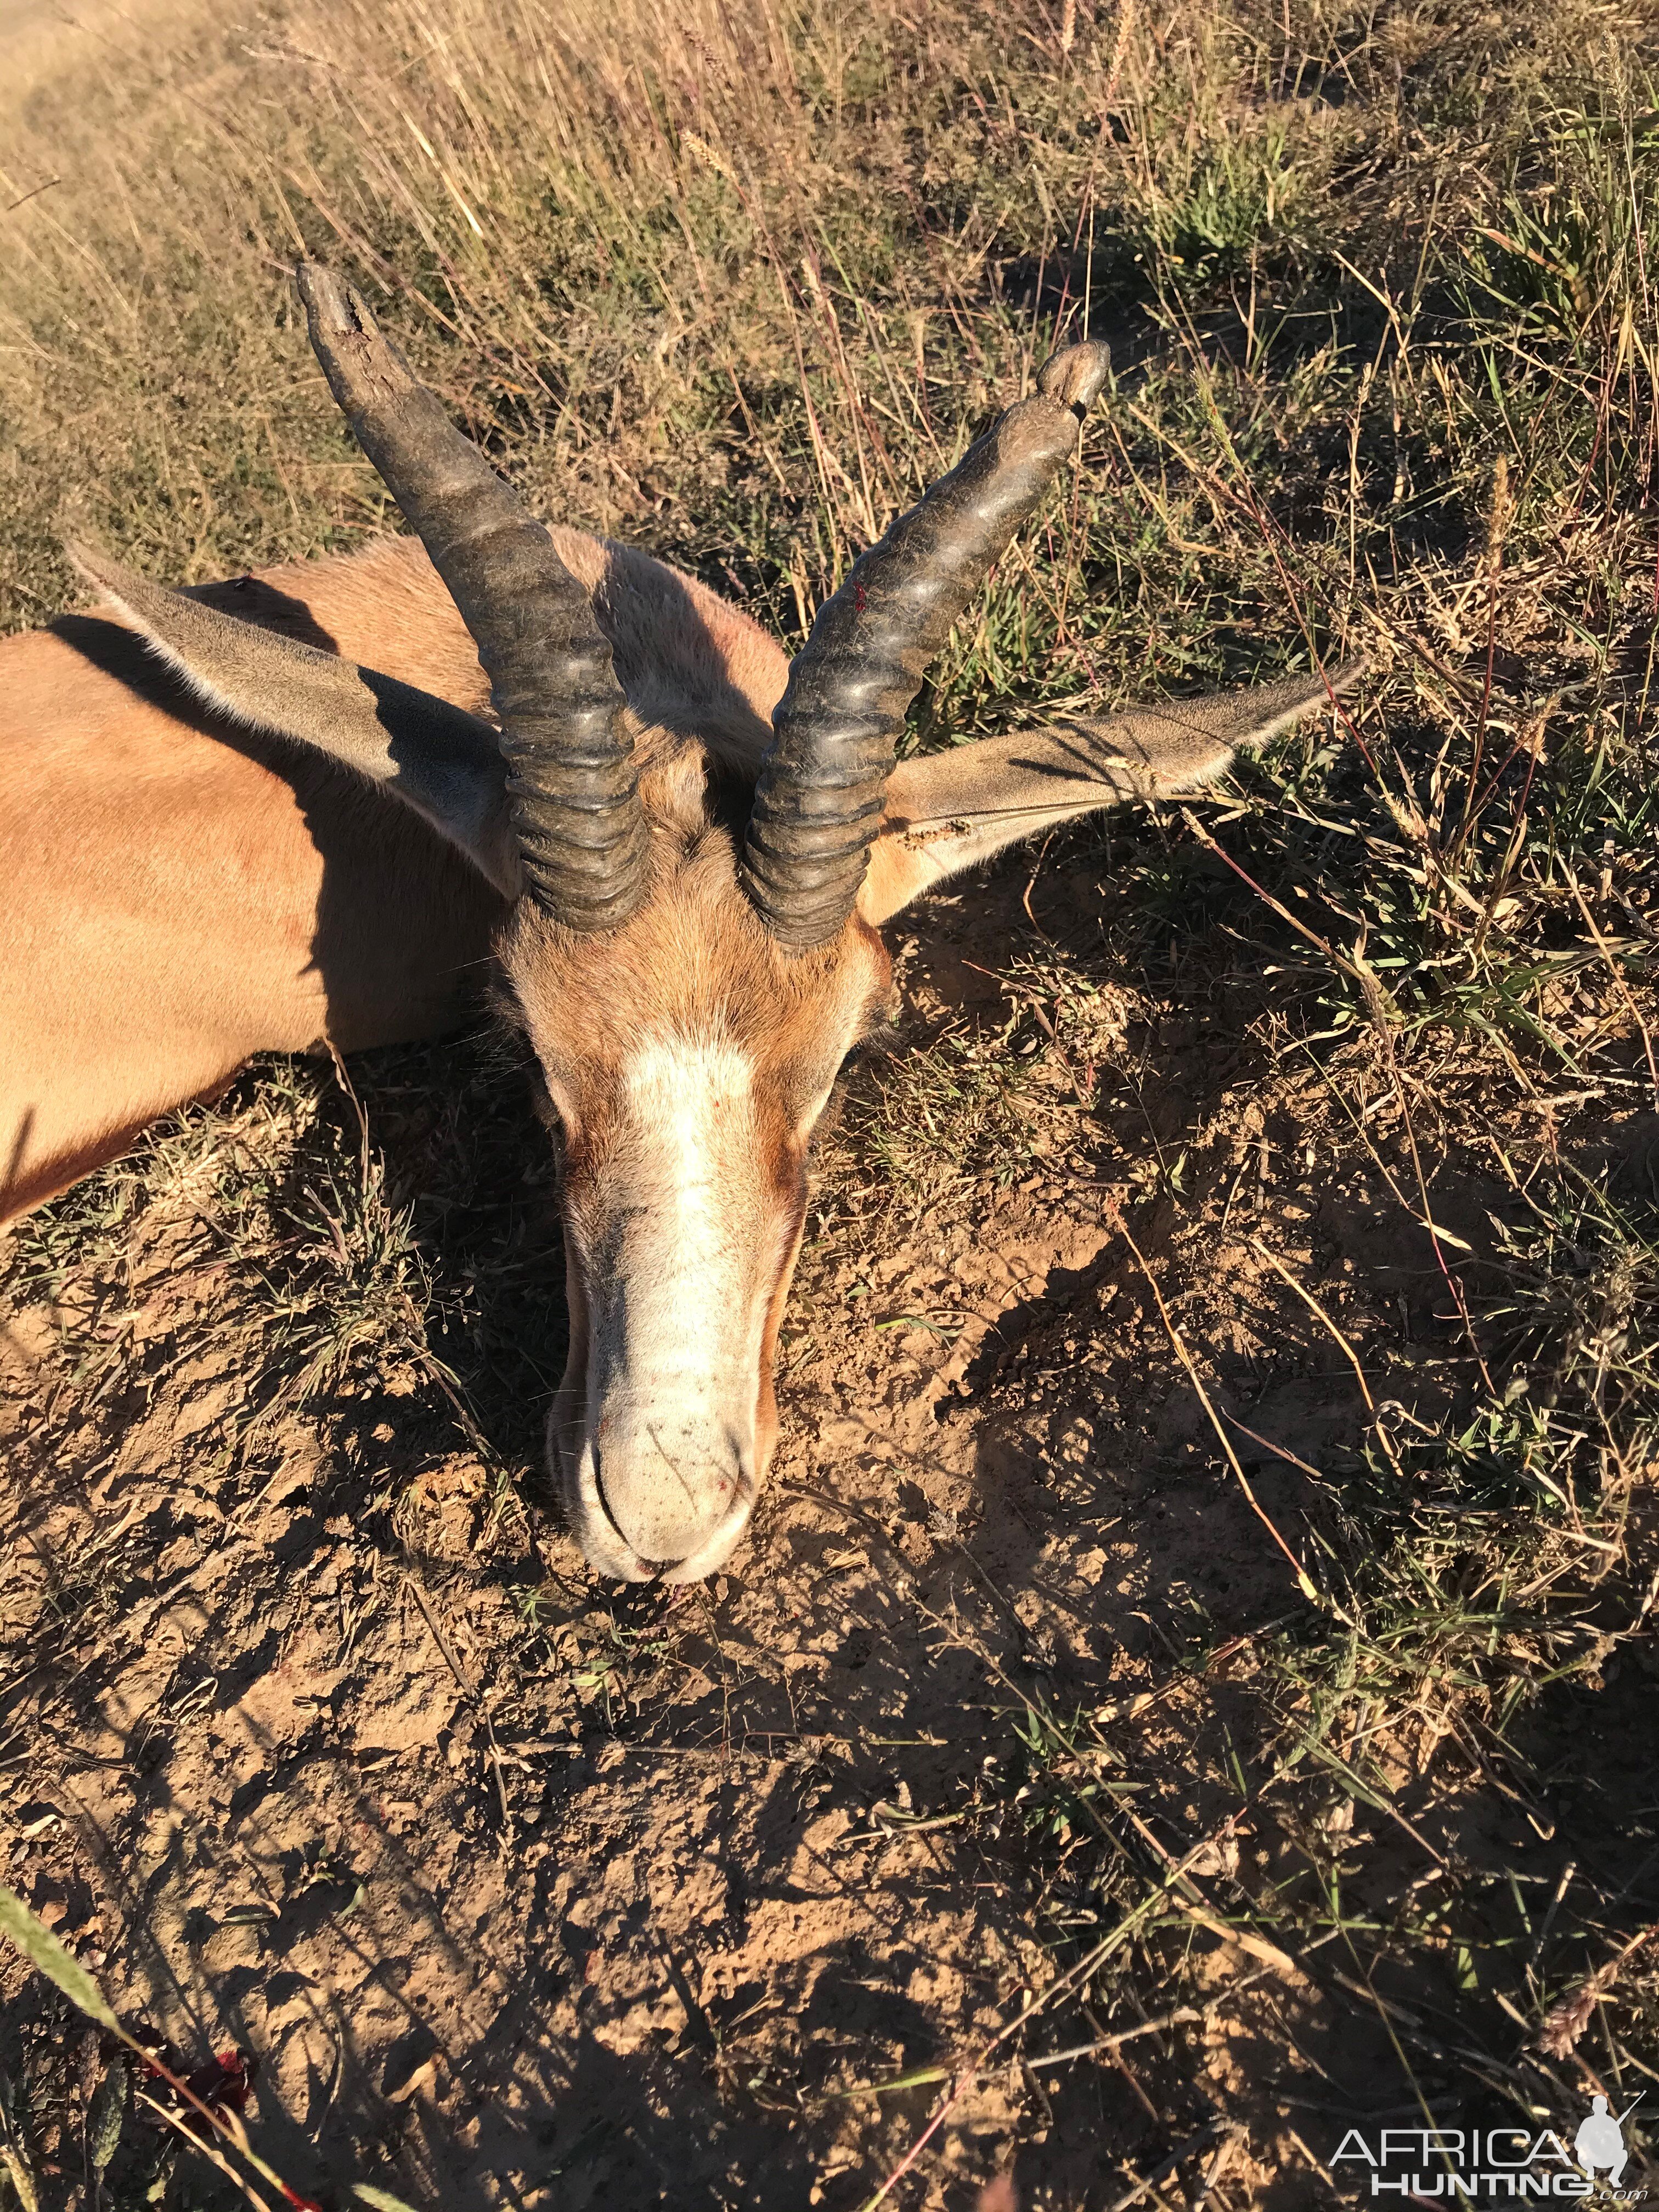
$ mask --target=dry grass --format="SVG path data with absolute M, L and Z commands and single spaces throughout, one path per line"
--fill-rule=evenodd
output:
M 1054 510 L 1001 567 L 923 693 L 914 740 L 926 746 L 1005 726 L 1056 697 L 1085 702 L 1375 656 L 1362 707 L 1243 771 L 1218 807 L 1116 819 L 1057 840 L 918 926 L 901 1054 L 854 1077 L 821 1194 L 785 1358 L 787 1398 L 835 1394 L 844 1343 L 973 1345 L 957 1363 L 985 1433 L 1039 1440 L 1023 1511 L 1107 1529 L 1143 1403 L 1176 1389 L 1171 1348 L 1122 1248 L 982 1334 L 947 1267 L 925 1298 L 904 1286 L 946 1250 L 969 1249 L 1011 1211 L 1109 1232 L 1121 1212 L 1317 1599 L 1270 1553 L 1243 1613 L 1193 1574 L 1148 1601 L 1111 1692 L 1070 1686 L 1039 1606 L 999 1589 L 939 1505 L 915 1543 L 966 1561 L 963 1605 L 917 1632 L 980 1670 L 977 1717 L 936 1798 L 951 1894 L 1004 1884 L 1024 1988 L 1056 1992 L 1017 2047 L 1051 2047 L 1174 2012 L 1224 2026 L 1150 2031 L 1074 2191 L 1063 2124 L 1072 2073 L 1028 2070 L 1012 2089 L 996 2159 L 1017 2142 L 1037 2203 L 1171 2202 L 1183 2142 L 1215 2205 L 1328 2202 L 1322 2160 L 1351 2093 L 1321 2072 L 1368 2020 L 1393 2074 L 1364 2108 L 1514 2115 L 1570 2130 L 1592 2087 L 1622 2107 L 1659 2078 L 1652 1718 L 1659 1386 L 1654 707 L 1658 41 L 1637 9 L 1529 5 L 1379 14 L 1308 0 L 1065 9 L 563 0 L 98 18 L 0 122 L 0 607 L 15 626 L 67 602 L 56 536 L 64 501 L 158 574 L 186 580 L 348 543 L 388 520 L 373 475 L 348 446 L 313 371 L 286 270 L 301 247 L 346 265 L 472 431 L 544 511 L 629 537 L 695 568 L 793 641 L 850 558 L 953 454 L 1066 329 L 1110 337 L 1118 370 Z M 325 1071 L 262 1070 L 25 1226 L 5 1252 L 6 1323 L 58 1379 L 9 1416 L 11 1448 L 33 1476 L 69 1467 L 97 1477 L 139 1400 L 177 1410 L 180 1476 L 204 1495 L 252 1498 L 300 1431 L 364 1473 L 366 1544 L 419 1546 L 418 1485 L 471 1454 L 490 1491 L 489 1530 L 538 1511 L 537 1411 L 557 1358 L 545 1165 L 512 1070 L 473 1048 L 386 1056 L 360 1075 L 367 1137 Z M 823 2195 L 867 2198 L 927 2125 L 958 2044 L 896 2105 L 876 2047 L 744 2059 L 720 2029 L 704 2069 L 721 2114 L 787 2112 L 811 2141 Z M 666 1713 L 688 1630 L 618 1609 L 602 1634 L 530 1577 L 500 1663 L 510 1691 L 562 1669 L 594 1741 Z M 13 1687 L 89 1663 L 123 1587 L 97 1546 L 55 1561 L 9 1617 Z M 14 2123 L 38 2146 L 92 2091 L 53 2078 L 46 2014 Z M 1264 1438 L 1269 1384 L 1361 1392 L 1337 1431 L 1311 1415 Z M 942 2203 L 972 2155 L 947 2127 L 892 2200 Z M 1215 1437 L 1161 1431 L 1150 1493 L 1188 1460 L 1232 1480 Z M 850 1528 L 896 1588 L 917 1559 L 869 1513 Z M 159 2168 L 137 2151 L 113 2171 L 135 2206 Z

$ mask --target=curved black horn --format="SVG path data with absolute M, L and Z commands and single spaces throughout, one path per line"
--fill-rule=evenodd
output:
M 1076 446 L 1081 421 L 1106 380 L 1110 361 L 1105 345 L 1089 342 L 1057 352 L 1040 372 L 1036 395 L 1008 409 L 958 464 L 856 562 L 840 590 L 821 608 L 773 718 L 775 740 L 761 769 L 743 859 L 745 889 L 773 934 L 790 951 L 805 951 L 835 938 L 854 908 L 906 712 L 926 669 L 993 565 Z
M 549 535 L 413 374 L 398 349 L 380 331 L 360 295 L 324 265 L 302 262 L 295 273 L 313 348 L 355 435 L 423 544 L 477 647 L 501 726 L 513 822 L 527 890 L 555 918 L 584 933 L 613 928 L 634 914 L 644 895 L 648 842 L 609 641 L 600 633 L 587 592 L 560 561 Z

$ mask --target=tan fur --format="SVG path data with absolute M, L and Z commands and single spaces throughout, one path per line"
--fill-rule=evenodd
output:
M 10 911 L 0 980 L 0 1217 L 35 1202 L 120 1150 L 148 1120 L 230 1075 L 255 1051 L 305 1049 L 328 1036 L 343 1049 L 440 1031 L 458 1019 L 468 981 L 485 957 L 500 902 L 432 831 L 325 762 L 271 741 L 225 738 L 161 682 L 143 697 L 114 669 L 145 679 L 131 641 L 108 624 L 76 622 L 0 645 L 0 871 Z
M 150 1120 L 227 1078 L 258 1051 L 308 1049 L 326 1038 L 343 1050 L 444 1032 L 461 1019 L 481 978 L 501 902 L 423 822 L 312 752 L 228 726 L 149 659 L 124 625 L 76 616 L 46 631 L 0 641 L 0 863 L 9 914 L 0 981 L 0 1221 L 35 1204 L 124 1150 Z M 757 759 L 787 669 L 776 645 L 706 588 L 636 553 L 560 530 L 561 555 L 595 587 L 603 620 L 614 624 L 619 674 L 649 714 L 652 738 L 708 720 L 720 752 L 736 765 Z M 192 594 L 228 614 L 375 668 L 477 714 L 488 712 L 488 688 L 471 641 L 418 542 L 395 538 L 354 557 L 271 568 Z
M 739 1505 L 714 1522 L 704 1546 L 671 1563 L 669 1579 L 694 1579 L 717 1566 L 740 1530 L 776 1440 L 772 1355 L 805 1222 L 807 1160 L 812 1131 L 848 1050 L 888 1011 L 891 962 L 877 933 L 855 919 L 835 945 L 798 958 L 785 953 L 764 929 L 738 886 L 731 835 L 706 823 L 701 801 L 702 755 L 690 748 L 665 759 L 641 786 L 654 830 L 652 893 L 629 925 L 605 939 L 579 938 L 522 906 L 501 940 L 500 959 L 559 1117 L 562 1134 L 571 1342 L 566 1372 L 550 1419 L 550 1455 L 561 1471 L 570 1514 L 591 1562 L 628 1577 L 650 1572 L 661 1562 L 623 1539 L 618 1476 L 599 1495 L 582 1467 L 584 1443 L 593 1435 L 635 1498 L 666 1480 L 659 1440 L 638 1434 L 636 1396 L 595 1326 L 594 1300 L 612 1295 L 619 1255 L 635 1269 L 649 1261 L 619 1254 L 617 1238 L 647 1207 L 621 1115 L 626 1069 L 642 1048 L 660 1038 L 728 1046 L 752 1062 L 755 1117 L 742 1183 L 729 1193 L 732 1239 L 764 1286 L 764 1325 L 731 1383 L 749 1393 L 727 1425 L 744 1439 L 730 1478 L 741 1492 Z M 704 1468 L 704 1488 L 726 1479 Z M 722 1286 L 710 1283 L 706 1294 L 718 1306 Z
M 1127 709 L 1106 718 L 1080 716 L 899 763 L 889 780 L 884 797 L 884 833 L 872 848 L 858 908 L 872 924 L 883 922 L 945 878 L 994 854 L 1012 842 L 1121 801 L 1197 793 L 1226 774 L 1237 750 L 1260 744 L 1352 685 L 1365 665 L 1357 659 L 1334 670 L 1249 690 Z
M 648 894 L 629 923 L 611 933 L 579 935 L 489 887 L 517 881 L 484 679 L 470 638 L 420 547 L 410 540 L 205 587 L 182 598 L 92 558 L 126 619 L 76 618 L 0 647 L 0 866 L 12 915 L 0 973 L 0 1214 L 32 1204 L 117 1152 L 157 1113 L 222 1085 L 256 1051 L 356 1047 L 440 1033 L 459 1020 L 488 968 L 500 973 L 538 1061 L 562 1141 L 571 1344 L 548 1436 L 574 1533 L 592 1564 L 619 1577 L 700 1577 L 724 1560 L 742 1532 L 776 1439 L 773 1351 L 805 1219 L 808 1147 L 846 1053 L 889 1009 L 891 965 L 875 926 L 942 877 L 1039 828 L 1126 797 L 1189 787 L 1223 772 L 1235 748 L 1325 696 L 1317 680 L 988 741 L 897 769 L 858 909 L 832 944 L 796 957 L 781 950 L 739 889 L 735 841 L 787 671 L 777 646 L 706 588 L 638 553 L 556 529 L 559 554 L 590 591 L 623 687 L 651 843 Z M 351 670 L 277 644 L 282 638 L 356 664 Z

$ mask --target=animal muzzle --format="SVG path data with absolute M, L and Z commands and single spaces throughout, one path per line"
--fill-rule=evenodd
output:
M 600 1407 L 579 1443 L 559 1455 L 574 1533 L 588 1562 L 599 1571 L 630 1580 L 695 1581 L 723 1565 L 746 1527 L 759 1483 L 752 1422 L 726 1418 L 717 1407 L 696 1407 L 628 1400 Z
M 567 1196 L 567 1276 L 571 1344 L 550 1431 L 571 1530 L 594 1569 L 629 1580 L 696 1581 L 722 1565 L 744 1532 L 776 1436 L 776 1408 L 770 1380 L 776 1322 L 799 1239 L 799 1212 L 763 1185 L 747 1062 L 729 1048 L 667 1045 L 641 1054 L 631 1070 L 603 1190 Z

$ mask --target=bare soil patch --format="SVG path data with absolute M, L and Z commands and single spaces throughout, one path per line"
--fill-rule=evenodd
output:
M 1659 1584 L 1659 879 L 1654 831 L 1659 54 L 1651 9 L 1581 0 L 1356 13 L 1313 0 L 1104 8 L 556 0 L 264 0 L 248 11 L 121 12 L 0 46 L 0 623 L 40 623 L 74 603 L 64 515 L 170 582 L 340 549 L 394 522 L 313 370 L 288 274 L 301 250 L 338 264 L 535 507 L 678 560 L 795 643 L 848 566 L 1064 337 L 1109 334 L 1116 370 L 1064 494 L 1002 565 L 932 672 L 909 736 L 921 747 L 1370 654 L 1350 709 L 1279 744 L 1222 799 L 1060 836 L 930 907 L 908 932 L 901 1048 L 852 1072 L 781 1348 L 782 1447 L 750 1539 L 727 1576 L 676 1597 L 595 1583 L 556 1523 L 539 1447 L 563 1332 L 554 1169 L 519 1068 L 483 1035 L 354 1065 L 262 1066 L 0 1245 L 0 1881 L 222 2100 L 252 2059 L 251 2139 L 300 2195 L 344 2212 L 362 2185 L 424 2208 L 865 2208 L 933 2129 L 883 2203 L 965 2212 L 994 2174 L 1048 2212 L 1280 2211 L 1365 2196 L 1333 2161 L 1349 2127 L 1576 2129 L 1595 2094 L 1626 2112 L 1631 2183 L 1650 2187 L 1659 2066 L 1659 1780 L 1651 1717 Z M 57 2212 L 219 2212 L 233 2185 L 137 2096 L 123 2058 L 9 1948 L 0 1958 L 0 2195 Z
M 362 1133 L 331 1073 L 303 1070 L 193 1115 L 109 1191 L 122 1261 L 5 1314 L 6 1625 L 15 1676 L 3 1714 L 11 1881 L 116 1996 L 193 2063 L 232 2046 L 254 2059 L 262 2148 L 304 2194 L 379 2175 L 416 2202 L 488 2205 L 860 2203 L 926 2122 L 946 2072 L 998 2032 L 1123 1909 L 1088 1839 L 1103 1812 L 1143 1901 L 1174 1861 L 1188 1876 L 1157 1906 L 1112 2012 L 1060 2002 L 959 2097 L 908 2201 L 955 2205 L 1010 2160 L 1032 2205 L 1101 2204 L 1189 2141 L 1227 2160 L 1240 2200 L 1281 2208 L 1331 2201 L 1318 2166 L 1352 2114 L 1471 2094 L 1460 2050 L 1474 2000 L 1445 1956 L 1398 1957 L 1374 1996 L 1349 1944 L 1425 1890 L 1522 1878 L 1547 1902 L 1569 1868 L 1637 1906 L 1656 1778 L 1640 1672 L 1569 1668 L 1537 1721 L 1552 1743 L 1545 1786 L 1390 1729 L 1386 1796 L 1273 1773 L 1284 1680 L 1271 1655 L 1324 1632 L 1229 1466 L 1117 1223 L 1120 1207 L 1198 1360 L 1261 1510 L 1305 1558 L 1340 1543 L 1366 1425 L 1354 1370 L 1278 1265 L 1335 1316 L 1400 1435 L 1455 1422 L 1478 1386 L 1425 1234 L 1378 1194 L 1399 1144 L 1345 1139 L 1318 1077 L 1267 1082 L 1243 1065 L 1224 973 L 1129 987 L 1100 933 L 1097 853 L 1037 878 L 1033 930 L 1024 916 L 1030 861 L 941 903 L 908 951 L 908 1043 L 998 1066 L 1043 1148 L 1018 1158 L 997 1136 L 913 1214 L 858 1166 L 887 1069 L 854 1091 L 785 1345 L 785 1437 L 751 1541 L 708 1589 L 608 1591 L 593 1585 L 549 1513 L 523 1346 L 548 1389 L 559 1364 L 558 1272 L 542 1145 L 514 1073 L 465 1047 L 386 1057 L 359 1073 L 380 1204 L 465 1212 L 470 1150 L 520 1161 L 520 1188 L 443 1243 L 485 1263 L 440 1284 L 486 1374 L 495 1329 L 515 1347 L 459 1416 L 418 1333 L 293 1400 L 293 1359 L 210 1206 L 254 1133 L 300 1237 L 327 1240 L 328 1186 L 363 1177 Z M 958 1002 L 988 939 L 1099 984 L 1087 1020 L 1022 1061 L 1018 982 Z M 94 2058 L 44 1986 L 13 1982 L 9 2063 L 52 2053 L 64 2112 L 51 2164 L 74 2170 L 73 2092 Z M 1307 1832 L 1336 1831 L 1359 1876 L 1339 1928 L 1261 1933 L 1261 1905 L 1307 1883 Z M 1447 1169 L 1435 1210 L 1473 1236 L 1504 1197 L 1491 1176 Z M 1121 1107 L 1077 1122 L 1075 1055 L 1086 1042 Z M 1587 1699 L 1597 1711 L 1597 1759 L 1576 1762 L 1571 1740 Z M 1631 1530 L 1632 1577 L 1659 1566 L 1650 1525 Z M 1129 2039 L 1080 2063 L 1041 2063 L 1112 2031 Z

